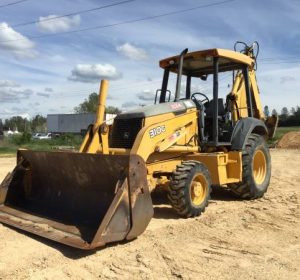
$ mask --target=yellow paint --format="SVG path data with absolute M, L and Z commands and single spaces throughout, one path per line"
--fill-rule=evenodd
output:
M 208 190 L 208 185 L 205 177 L 201 174 L 197 174 L 193 179 L 190 188 L 190 195 L 192 203 L 196 206 L 197 206 L 201 205 L 207 196 Z
M 261 102 L 259 89 L 257 83 L 255 72 L 254 68 L 249 71 L 249 76 L 250 88 L 252 92 L 253 99 L 252 101 L 254 108 L 253 113 L 254 111 L 254 117 L 258 119 L 263 119 L 264 121 L 265 117 L 263 111 L 262 103 Z
M 162 152 L 169 148 L 177 142 L 183 137 L 186 135 L 186 127 L 182 127 L 184 128 L 179 129 L 172 134 L 168 137 L 164 139 L 156 146 L 155 151 L 160 152 Z
M 210 49 L 208 50 L 203 50 L 194 52 L 190 52 L 185 55 L 183 59 L 192 60 L 196 60 L 200 58 L 203 58 L 208 61 L 210 57 L 217 57 L 224 58 L 229 61 L 231 62 L 244 64 L 250 66 L 254 65 L 254 60 L 250 57 L 244 54 L 237 52 L 229 50 L 221 49 Z M 176 55 L 178 56 L 169 57 L 160 61 L 160 67 L 165 68 L 169 66 L 170 65 L 170 61 L 174 61 L 175 65 L 179 62 L 180 56 Z M 174 68 L 173 72 L 176 72 L 176 69 Z M 212 64 L 212 59 L 210 60 L 211 64 Z M 203 65 L 203 67 L 207 66 L 208 65 Z
M 197 118 L 197 111 L 193 110 L 188 113 L 180 115 L 164 121 L 158 124 L 148 125 L 150 126 L 144 126 L 140 131 L 137 136 L 131 151 L 131 154 L 137 154 L 141 156 L 146 162 L 149 156 L 149 155 L 153 153 L 158 143 L 169 137 L 176 131 L 184 127 L 188 127 L 196 124 Z M 152 138 L 150 136 L 150 131 L 160 126 L 164 126 L 165 130 L 161 133 Z
M 94 133 L 96 133 L 96 131 L 95 129 L 99 128 L 100 125 L 104 122 L 105 114 L 105 107 L 108 90 L 108 85 L 109 85 L 107 80 L 102 80 L 101 83 L 99 92 L 98 107 L 96 115 L 95 127 L 94 128 Z
M 101 152 L 103 154 L 108 154 L 109 149 L 108 144 L 108 133 L 104 134 L 104 133 L 99 132 L 100 127 L 104 121 L 105 111 L 105 107 L 108 89 L 108 80 L 102 80 L 101 83 L 99 93 L 98 105 L 95 122 L 91 128 L 88 131 L 81 145 L 79 152 L 92 153 L 97 153 Z
M 196 160 L 205 164 L 209 171 L 212 179 L 212 183 L 218 185 L 222 185 L 230 183 L 240 182 L 242 179 L 242 159 L 241 152 L 233 151 L 225 153 L 221 152 L 215 153 L 201 153 L 188 155 L 184 158 L 187 160 Z
M 244 78 L 242 72 L 243 71 L 238 71 L 236 75 L 232 89 L 231 94 L 236 101 L 236 105 L 235 102 L 231 102 L 231 110 L 233 114 L 233 118 L 234 122 L 237 122 L 240 118 L 244 118 L 248 117 L 247 101 L 245 85 Z
M 185 113 L 177 115 L 169 113 L 148 117 L 143 120 L 143 126 L 137 135 L 134 143 L 132 149 L 113 148 L 109 147 L 109 129 L 104 122 L 105 103 L 108 87 L 108 81 L 102 81 L 100 89 L 97 115 L 94 126 L 90 128 L 81 145 L 80 152 L 108 154 L 112 155 L 123 155 L 128 154 L 141 156 L 147 164 L 147 179 L 151 190 L 159 185 L 164 187 L 168 186 L 169 179 L 170 175 L 182 161 L 191 160 L 195 160 L 201 162 L 206 165 L 210 173 L 213 184 L 219 185 L 242 182 L 242 153 L 238 151 L 229 151 L 224 147 L 219 147 L 216 153 L 216 147 L 207 148 L 206 153 L 201 153 L 198 138 L 199 140 L 198 119 L 198 110 L 195 108 L 188 109 Z M 227 60 L 234 65 L 238 62 L 249 66 L 249 79 L 253 96 L 254 116 L 259 119 L 264 119 L 258 86 L 256 80 L 254 67 L 254 60 L 249 56 L 239 53 L 231 51 L 219 49 L 210 50 L 188 53 L 184 58 L 198 59 L 211 63 L 211 57 L 220 57 L 220 63 L 226 63 Z M 237 71 L 230 95 L 237 101 L 231 103 L 231 108 L 233 121 L 236 122 L 241 118 L 248 117 L 247 101 L 246 94 L 245 83 L 242 71 Z M 196 205 L 201 204 L 202 199 L 205 191 L 203 187 L 204 183 L 202 179 L 197 177 L 194 181 L 191 194 L 193 195 L 192 200 Z M 257 160 L 255 160 L 255 174 L 257 182 L 262 181 L 264 171 L 263 160 L 260 154 L 257 154 Z M 177 61 L 178 56 L 165 59 L 160 62 L 161 67 L 166 67 L 171 60 Z
M 259 185 L 263 183 L 265 179 L 267 171 L 267 167 L 266 160 L 264 153 L 260 150 L 256 150 L 253 157 L 253 176 L 256 183 L 257 184 Z
M 237 108 L 235 102 L 231 102 L 231 109 L 233 113 L 233 119 L 236 123 L 240 118 L 244 118 L 248 117 L 247 99 L 246 92 L 245 83 L 242 71 L 237 71 L 237 72 L 231 92 L 231 96 L 236 100 Z M 254 117 L 258 119 L 264 120 L 265 118 L 263 111 L 260 95 L 257 83 L 254 69 L 249 69 L 249 78 L 250 88 L 252 96 L 252 100 Z

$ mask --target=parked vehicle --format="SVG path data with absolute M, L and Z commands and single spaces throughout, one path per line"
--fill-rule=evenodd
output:
M 266 140 L 273 137 L 277 126 L 278 116 L 265 117 L 256 78 L 256 68 L 258 49 L 258 43 L 249 46 L 244 43 L 238 42 L 244 46 L 242 52 L 220 49 L 213 49 L 191 52 L 186 49 L 180 54 L 160 61 L 160 65 L 164 70 L 162 86 L 157 92 L 154 104 L 119 114 L 109 126 L 105 121 L 105 107 L 109 81 L 102 80 L 95 123 L 89 127 L 78 153 L 67 151 L 52 152 L 23 150 L 18 151 L 17 165 L 0 186 L 0 222 L 81 249 L 92 249 L 113 241 L 132 240 L 144 232 L 154 213 L 150 192 L 158 188 L 167 192 L 170 203 L 179 215 L 187 218 L 198 216 L 204 211 L 210 199 L 211 185 L 227 186 L 235 196 L 245 199 L 260 199 L 268 189 L 271 175 L 271 159 Z M 233 77 L 233 85 L 222 99 L 219 90 L 219 74 L 224 72 Z M 193 92 L 192 85 L 196 79 L 213 93 L 211 99 L 202 92 L 197 91 Z M 170 73 L 177 75 L 175 94 L 169 93 L 174 86 L 168 86 Z M 186 81 L 184 90 L 181 82 L 184 77 Z
M 50 139 L 52 138 L 52 134 L 50 133 L 44 134 L 46 133 L 37 133 L 33 135 L 32 138 L 33 139 L 41 140 Z

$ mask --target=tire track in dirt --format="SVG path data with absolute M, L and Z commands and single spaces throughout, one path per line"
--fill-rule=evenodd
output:
M 299 276 L 300 258 L 300 219 L 299 198 L 300 168 L 299 170 L 300 150 L 271 150 L 273 173 L 269 190 L 264 198 L 253 201 L 244 201 L 233 198 L 227 190 L 217 189 L 213 191 L 211 203 L 203 215 L 194 219 L 179 219 L 171 208 L 162 201 L 155 203 L 155 215 L 145 233 L 135 240 L 129 242 L 115 244 L 90 253 L 77 250 L 0 225 L 0 279 L 140 279 L 295 279 Z M 15 159 L 0 159 L 0 174 L 2 178 L 14 165 Z

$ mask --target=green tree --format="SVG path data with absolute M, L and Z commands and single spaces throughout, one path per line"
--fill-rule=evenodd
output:
M 277 109 L 273 109 L 272 111 L 272 115 L 277 116 L 278 114 L 276 110 Z
M 95 93 L 91 93 L 88 98 L 83 101 L 85 102 L 83 102 L 74 108 L 74 111 L 77 113 L 86 113 L 95 112 L 97 111 L 98 99 L 98 94 L 94 92 Z
M 290 115 L 293 115 L 291 116 L 295 115 L 296 111 L 295 107 L 292 107 L 290 111 Z
M 280 117 L 282 120 L 286 120 L 288 118 L 289 112 L 287 108 L 288 107 L 283 107 L 281 111 L 281 113 Z
M 30 127 L 30 121 L 26 119 L 28 118 L 23 118 L 20 116 L 14 116 L 9 119 L 6 119 L 4 123 L 4 126 L 9 128 L 12 130 L 16 130 L 16 129 L 20 132 L 24 132 L 25 130 L 27 131 Z
M 300 118 L 300 108 L 298 105 L 296 108 L 295 116 L 298 118 Z
M 294 107 L 291 108 L 290 113 L 288 111 L 286 107 L 282 108 L 281 114 L 279 117 L 279 121 L 278 125 L 281 126 L 287 127 L 290 126 L 299 126 L 300 124 L 300 109 L 298 105 L 296 108 Z
M 74 108 L 74 111 L 77 113 L 94 113 L 97 111 L 98 105 L 98 100 L 99 96 L 98 94 L 94 92 L 95 93 L 91 93 L 88 98 L 83 101 L 85 102 L 83 102 Z M 117 107 L 109 106 L 107 107 L 106 108 L 106 113 L 115 114 L 117 114 L 121 112 Z
M 39 114 L 32 118 L 31 123 L 31 130 L 34 132 L 46 132 L 46 130 L 47 118 Z
M 0 140 L 2 140 L 3 136 L 3 126 L 2 119 L 0 119 Z
M 121 110 L 119 108 L 112 106 L 107 106 L 105 111 L 107 112 L 105 113 L 112 114 L 117 114 L 121 113 Z

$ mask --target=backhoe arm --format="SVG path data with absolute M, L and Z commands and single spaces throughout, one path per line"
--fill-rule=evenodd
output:
M 242 71 L 237 71 L 233 84 L 232 90 L 230 95 L 232 116 L 235 123 L 240 119 L 249 117 L 248 112 L 248 107 L 246 91 L 245 82 Z M 251 91 L 253 112 L 254 113 L 254 117 L 263 121 L 264 121 L 268 129 L 268 137 L 270 138 L 274 137 L 278 122 L 278 117 L 274 116 L 266 117 L 264 114 L 260 96 L 260 94 L 256 78 L 255 71 L 253 68 L 248 71 L 249 75 L 250 91 Z

